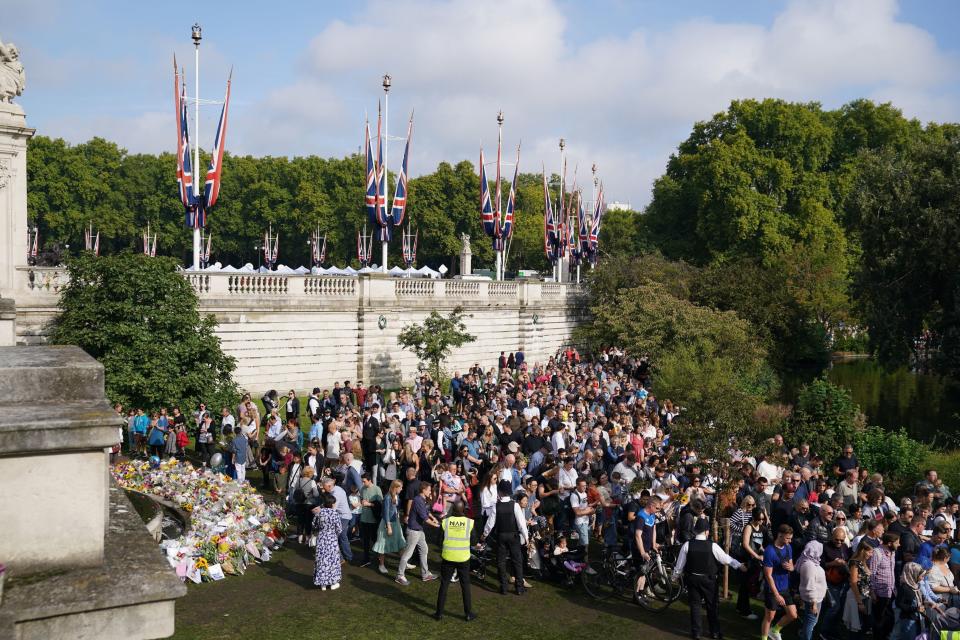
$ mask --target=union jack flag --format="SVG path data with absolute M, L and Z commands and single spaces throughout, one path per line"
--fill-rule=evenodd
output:
M 594 214 L 589 235 L 589 245 L 591 261 L 595 263 L 597 258 L 599 238 L 602 216 L 604 212 L 603 191 L 603 184 L 601 183 L 598 193 L 597 200 L 595 204 Z
M 413 117 L 411 113 L 411 117 L 408 126 L 408 133 L 400 173 L 397 178 L 397 183 L 391 209 L 390 221 L 393 226 L 399 226 L 402 224 L 405 212 L 407 197 L 407 184 L 408 158 L 412 133 Z
M 589 228 L 581 195 L 578 199 L 578 226 L 579 256 L 586 256 L 590 250 L 589 239 Z
M 557 225 L 556 225 L 549 187 L 544 168 L 543 171 L 543 184 L 545 205 L 544 224 L 544 247 L 547 259 L 552 262 L 556 260 L 556 252 L 555 248 L 556 244 Z
M 364 233 L 358 230 L 357 241 L 357 256 L 361 267 L 367 266 L 371 258 L 371 252 L 372 236 L 370 236 L 365 233 L 366 229 L 364 229 Z
M 221 185 L 222 162 L 224 152 L 232 74 L 232 69 L 227 84 L 225 98 L 217 128 L 215 140 L 210 162 L 206 176 L 203 206 L 204 211 L 211 209 L 217 201 Z M 202 223 L 205 227 L 205 218 Z
M 382 115 L 378 113 L 378 153 L 376 162 L 377 172 L 376 213 L 376 222 L 379 227 L 379 234 L 381 242 L 389 242 L 391 238 L 391 230 L 390 219 L 387 212 L 386 193 L 386 187 L 387 177 L 386 168 L 383 161 L 384 153 L 384 137 L 382 127 Z
M 500 250 L 502 250 L 504 241 L 512 236 L 515 209 L 516 191 L 519 169 L 520 146 L 518 145 L 514 176 L 511 184 L 506 211 L 504 215 L 502 225 L 498 230 L 498 239 L 501 245 Z
M 413 266 L 416 260 L 416 256 L 419 230 L 415 234 L 405 233 L 403 236 L 403 244 L 402 249 L 404 261 L 408 268 Z
M 185 209 L 185 222 L 187 226 L 193 228 L 197 221 L 195 213 L 198 203 L 194 190 L 188 129 L 186 91 L 180 75 L 177 71 L 175 65 L 175 104 L 177 112 L 177 176 L 179 196 Z
M 484 164 L 484 157 L 482 148 L 481 147 L 479 165 L 480 169 L 481 205 L 481 218 L 484 231 L 487 235 L 494 236 L 495 227 L 494 214 L 491 199 L 490 191 Z
M 312 256 L 313 266 L 320 267 L 325 261 L 327 249 L 327 236 L 324 234 L 321 245 L 319 233 L 319 228 L 314 233 L 312 241 Z
M 377 224 L 377 198 L 378 192 L 376 162 L 372 150 L 372 146 L 369 123 L 367 123 L 365 133 L 366 167 L 366 177 L 365 208 L 371 225 Z

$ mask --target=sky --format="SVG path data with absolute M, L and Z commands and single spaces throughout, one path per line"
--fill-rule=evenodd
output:
M 522 172 L 560 171 L 559 138 L 566 139 L 569 179 L 577 168 L 580 185 L 590 185 L 590 167 L 595 162 L 609 201 L 628 202 L 639 209 L 649 202 L 652 184 L 693 124 L 723 110 L 733 99 L 770 97 L 818 102 L 832 109 L 860 96 L 893 104 L 922 121 L 960 121 L 960 3 L 953 0 L 684 0 L 455 0 L 283 1 L 200 2 L 194 15 L 183 12 L 183 3 L 46 0 L 0 0 L 0 40 L 19 46 L 28 84 L 19 101 L 37 133 L 78 143 L 100 135 L 133 152 L 173 151 L 176 138 L 172 90 L 173 56 L 186 68 L 189 94 L 193 93 L 194 59 L 190 28 L 195 20 L 202 25 L 200 97 L 221 100 L 230 67 L 234 75 L 226 148 L 234 154 L 342 157 L 360 149 L 365 117 L 375 121 L 383 73 L 390 73 L 389 136 L 403 136 L 410 111 L 416 111 L 410 165 L 412 175 L 432 172 L 440 161 L 477 160 L 481 143 L 488 158 L 496 151 L 497 111 L 504 110 L 504 145 L 511 157 L 520 143 Z M 201 106 L 199 133 L 202 147 L 210 148 L 220 106 Z M 402 141 L 390 141 L 391 171 L 399 165 Z

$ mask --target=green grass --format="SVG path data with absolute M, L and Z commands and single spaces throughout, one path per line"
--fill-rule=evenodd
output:
M 443 622 L 432 620 L 439 582 L 421 583 L 418 570 L 406 573 L 412 584 L 406 588 L 392 582 L 398 558 L 389 556 L 387 564 L 392 573 L 384 577 L 372 568 L 345 567 L 345 576 L 339 591 L 321 591 L 313 586 L 313 551 L 295 544 L 277 554 L 271 562 L 250 568 L 246 575 L 216 583 L 190 584 L 187 596 L 176 603 L 176 639 L 231 639 L 286 640 L 302 637 L 309 629 L 319 637 L 364 640 L 368 638 L 466 639 L 509 638 L 689 638 L 689 617 L 685 603 L 676 602 L 664 613 L 649 613 L 626 601 L 598 602 L 587 595 L 579 584 L 571 589 L 535 581 L 525 596 L 499 595 L 495 568 L 482 583 L 473 582 L 472 591 L 477 620 L 467 624 L 463 619 L 459 585 L 451 585 Z M 733 611 L 732 603 L 724 603 L 721 610 L 722 627 L 727 638 L 748 638 L 759 634 L 759 623 L 744 623 Z M 430 569 L 439 573 L 439 559 L 432 549 Z

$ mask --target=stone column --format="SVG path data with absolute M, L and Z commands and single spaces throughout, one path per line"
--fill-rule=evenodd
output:
M 461 238 L 463 245 L 460 254 L 460 265 L 459 276 L 468 276 L 472 274 L 472 254 L 469 235 L 462 233 Z
M 21 105 L 0 102 L 0 297 L 16 297 L 18 282 L 16 267 L 26 265 L 28 248 L 26 151 L 27 141 L 36 131 L 27 127 L 24 113 Z

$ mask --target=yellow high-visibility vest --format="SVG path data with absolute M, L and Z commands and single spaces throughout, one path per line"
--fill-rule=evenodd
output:
M 442 550 L 442 558 L 450 562 L 467 562 L 470 558 L 470 540 L 474 521 L 466 517 L 455 517 L 451 516 L 442 521 L 442 528 L 444 535 Z

